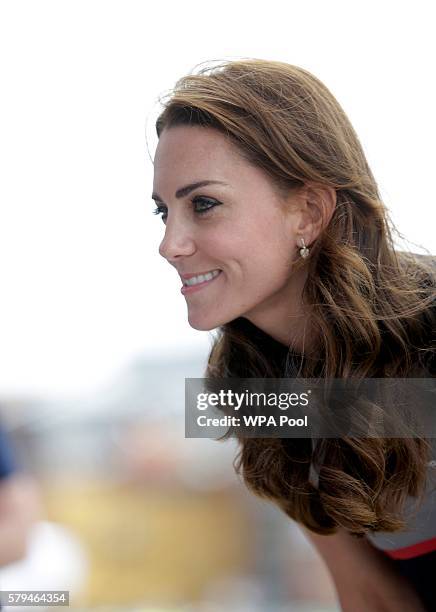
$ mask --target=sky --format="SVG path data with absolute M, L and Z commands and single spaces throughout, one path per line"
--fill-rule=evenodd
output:
M 358 134 L 395 225 L 408 240 L 435 253 L 435 197 L 429 177 L 433 177 L 436 97 L 433 59 L 436 53 L 430 2 L 323 1 L 250 3 L 224 0 L 214 4 L 188 0 L 182 3 L 125 0 L 27 1 L 0 1 L 0 276 L 1 286 L 0 349 L 0 399 L 7 396 L 69 394 L 98 388 L 137 358 L 201 352 L 206 356 L 211 343 L 210 334 L 189 328 L 178 275 L 157 253 L 164 226 L 152 212 L 153 151 L 156 144 L 153 122 L 159 110 L 158 98 L 201 62 L 249 57 L 286 61 L 310 70 L 327 85 L 347 113 Z

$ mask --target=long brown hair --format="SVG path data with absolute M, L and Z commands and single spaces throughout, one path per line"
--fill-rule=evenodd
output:
M 308 71 L 282 62 L 248 59 L 207 66 L 179 80 L 167 99 L 155 126 L 159 137 L 163 129 L 179 125 L 198 125 L 216 129 L 232 140 L 246 160 L 262 169 L 283 193 L 313 181 L 336 189 L 337 203 L 331 220 L 311 246 L 310 257 L 296 264 L 308 267 L 303 299 L 318 340 L 316 359 L 303 355 L 299 362 L 298 377 L 402 377 L 434 375 L 434 370 L 435 288 L 435 275 L 430 264 L 410 254 L 395 251 L 392 235 L 395 231 L 358 138 L 348 118 L 327 87 Z M 424 492 L 429 443 L 421 438 L 322 439 L 313 451 L 311 439 L 242 439 L 236 465 L 250 490 L 277 503 L 290 517 L 319 533 L 332 533 L 339 526 L 359 536 L 369 531 L 394 531 L 403 527 L 402 511 L 407 496 L 418 497 Z M 210 378 L 239 377 L 279 377 L 292 375 L 288 365 L 273 361 L 243 317 L 222 325 L 210 354 L 205 375 Z M 321 464 L 318 488 L 309 481 L 310 464 Z

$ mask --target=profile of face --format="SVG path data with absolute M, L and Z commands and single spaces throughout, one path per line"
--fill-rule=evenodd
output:
M 165 226 L 165 233 L 158 252 L 179 272 L 183 285 L 181 289 L 187 304 L 189 325 L 198 330 L 212 330 L 238 317 L 244 317 L 268 332 L 273 322 L 280 326 L 292 312 L 292 307 L 304 280 L 300 274 L 293 274 L 293 264 L 298 257 L 301 236 L 308 237 L 300 228 L 303 218 L 296 205 L 297 199 L 290 198 L 286 204 L 265 172 L 244 159 L 235 145 L 222 133 L 212 128 L 196 126 L 178 126 L 162 130 L 154 159 L 154 199 Z

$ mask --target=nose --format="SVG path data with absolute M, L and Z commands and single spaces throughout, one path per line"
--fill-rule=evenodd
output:
M 184 227 L 182 223 L 176 224 L 168 221 L 165 228 L 165 235 L 159 246 L 159 254 L 170 263 L 175 263 L 180 257 L 192 255 L 195 251 L 195 243 L 192 236 L 191 236 L 188 228 Z

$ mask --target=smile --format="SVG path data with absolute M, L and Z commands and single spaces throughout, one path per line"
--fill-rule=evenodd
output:
M 209 284 L 213 281 L 221 274 L 221 270 L 214 270 L 209 272 L 183 280 L 183 285 L 181 289 L 182 294 L 190 293 L 195 290 L 202 288 Z
M 184 280 L 184 285 L 190 286 L 198 284 L 203 282 L 206 281 L 212 280 L 212 278 L 214 278 L 219 275 L 220 271 L 221 270 L 213 270 L 213 271 L 203 274 L 196 276 L 194 276 L 188 279 Z

